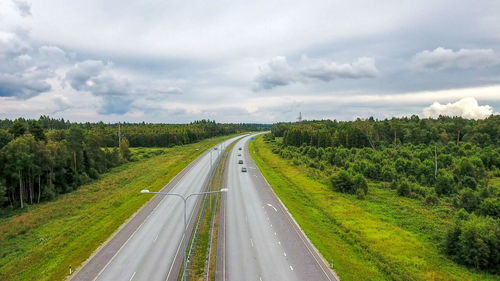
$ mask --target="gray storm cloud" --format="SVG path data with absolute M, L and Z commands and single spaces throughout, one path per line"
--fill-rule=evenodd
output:
M 36 117 L 61 109 L 55 116 L 78 121 L 93 120 L 113 121 L 120 120 L 157 122 L 163 120 L 182 122 L 205 118 L 215 118 L 219 121 L 263 121 L 294 120 L 300 110 L 308 118 L 336 117 L 350 120 L 353 116 L 418 114 L 435 101 L 445 105 L 465 97 L 473 97 L 495 108 L 500 107 L 499 89 L 500 62 L 500 20 L 498 16 L 500 1 L 462 1 L 459 5 L 450 0 L 398 1 L 378 1 L 376 6 L 370 1 L 290 0 L 285 7 L 281 1 L 234 1 L 232 5 L 216 0 L 209 5 L 195 5 L 191 2 L 153 1 L 148 5 L 124 5 L 119 1 L 88 0 L 62 6 L 59 0 L 31 1 L 27 0 L 0 0 L 0 117 Z M 299 97 L 304 100 L 287 107 L 281 98 L 286 96 L 293 101 Z M 486 95 L 482 89 L 491 86 Z M 433 111 L 445 110 L 434 106 Z
M 119 78 L 115 77 L 109 69 L 110 65 L 98 60 L 88 60 L 75 64 L 66 74 L 65 80 L 77 91 L 87 91 L 96 96 L 102 97 L 103 103 L 98 110 L 98 113 L 107 115 L 108 114 L 123 114 L 130 111 L 133 99 L 132 97 L 135 93 L 133 88 L 127 79 Z
M 365 57 L 361 57 L 350 63 L 340 64 L 334 61 L 315 59 L 311 59 L 307 57 L 302 57 L 300 61 L 295 65 L 290 65 L 285 57 L 279 56 L 271 59 L 265 66 L 260 68 L 260 72 L 254 81 L 254 91 L 267 90 L 280 86 L 285 86 L 294 83 L 312 83 L 316 81 L 329 82 L 336 79 L 351 79 L 372 78 L 377 76 L 380 73 L 375 64 L 374 58 Z
M 33 97 L 41 93 L 49 91 L 51 87 L 47 80 L 55 75 L 52 68 L 38 64 L 40 63 L 31 55 L 33 49 L 27 41 L 25 34 L 21 32 L 17 33 L 13 32 L 0 31 L 0 96 L 7 97 L 14 97 L 24 99 Z
M 414 66 L 418 69 L 425 70 L 441 70 L 451 68 L 469 69 L 472 68 L 480 68 L 492 66 L 500 64 L 500 57 L 491 49 L 461 49 L 457 51 L 440 47 L 439 47 L 431 51 L 427 50 L 418 53 L 414 56 L 413 61 Z
M 13 0 L 13 3 L 17 9 L 20 15 L 24 17 L 31 16 L 31 8 L 30 4 L 26 1 L 22 0 Z

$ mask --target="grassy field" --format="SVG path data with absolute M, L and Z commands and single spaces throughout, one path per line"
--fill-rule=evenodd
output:
M 453 220 L 451 208 L 443 205 L 434 207 L 424 206 L 417 200 L 397 196 L 393 190 L 381 188 L 375 184 L 370 184 L 370 191 L 364 200 L 357 199 L 355 195 L 348 195 L 335 192 L 328 186 L 307 176 L 308 168 L 293 165 L 272 152 L 269 146 L 260 135 L 255 141 L 250 143 L 250 153 L 270 184 L 316 247 L 331 264 L 342 280 L 500 280 L 499 276 L 478 272 L 456 264 L 446 257 L 439 248 L 441 238 Z
M 148 148 L 132 149 L 137 161 L 128 163 L 113 169 L 108 173 L 102 175 L 100 179 L 81 187 L 77 191 L 61 196 L 53 201 L 30 207 L 28 211 L 18 215 L 0 220 L 0 280 L 64 280 L 67 276 L 70 264 L 75 269 L 92 254 L 95 249 L 108 239 L 120 226 L 124 222 L 142 206 L 151 197 L 138 195 L 141 189 L 159 190 L 185 167 L 208 148 L 228 137 L 220 137 L 188 145 L 162 149 Z

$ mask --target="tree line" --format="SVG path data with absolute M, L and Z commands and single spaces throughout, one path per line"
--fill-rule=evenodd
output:
M 207 120 L 196 121 L 189 124 L 165 124 L 129 123 L 117 124 L 91 123 L 72 123 L 63 119 L 53 119 L 43 115 L 39 120 L 29 120 L 21 118 L 14 120 L 0 120 L 0 212 L 20 208 L 24 208 L 26 204 L 34 204 L 47 200 L 51 200 L 59 194 L 71 192 L 83 184 L 97 178 L 111 168 L 130 160 L 130 154 L 129 147 L 169 147 L 196 142 L 207 138 L 231 134 L 245 131 L 266 129 L 266 125 L 252 124 L 222 124 Z
M 317 174 L 327 178 L 334 191 L 355 194 L 362 200 L 369 191 L 368 185 L 370 181 L 395 190 L 398 195 L 416 199 L 427 205 L 447 204 L 455 207 L 458 218 L 446 237 L 443 237 L 445 252 L 456 261 L 476 268 L 495 271 L 500 259 L 500 187 L 492 182 L 491 178 L 500 177 L 500 115 L 494 115 L 484 120 L 469 120 L 458 117 L 440 117 L 436 119 L 421 119 L 416 116 L 408 118 L 395 118 L 388 120 L 360 119 L 350 122 L 342 122 L 326 120 L 274 124 L 266 140 L 272 144 L 273 152 L 291 161 L 292 165 L 304 165 L 312 169 L 312 175 Z

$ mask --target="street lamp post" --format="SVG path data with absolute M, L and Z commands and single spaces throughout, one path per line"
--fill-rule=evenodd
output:
M 163 192 L 152 192 L 148 190 L 141 190 L 141 192 L 139 193 L 146 194 L 158 194 L 166 196 L 174 196 L 178 197 L 182 199 L 184 204 L 184 228 L 183 235 L 187 242 L 187 201 L 191 196 L 218 193 L 227 192 L 228 188 L 223 188 L 223 189 L 216 191 L 212 191 L 196 193 L 189 194 L 188 196 L 180 195 L 182 194 Z M 187 263 L 187 258 L 186 249 L 184 250 L 183 265 L 183 274 L 182 278 L 184 281 L 186 277 Z

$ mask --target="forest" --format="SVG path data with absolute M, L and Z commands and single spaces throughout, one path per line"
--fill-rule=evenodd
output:
M 369 192 L 370 183 L 378 183 L 388 189 L 394 190 L 397 195 L 418 200 L 424 205 L 431 206 L 442 204 L 452 207 L 455 211 L 455 222 L 442 241 L 442 249 L 452 259 L 458 263 L 474 268 L 497 273 L 500 262 L 500 198 L 500 115 L 493 115 L 483 120 L 470 120 L 458 117 L 449 117 L 441 116 L 436 119 L 421 119 L 416 115 L 409 117 L 376 120 L 371 118 L 365 120 L 359 119 L 349 122 L 324 120 L 320 121 L 305 121 L 294 123 L 280 123 L 273 125 L 271 133 L 265 136 L 268 143 L 272 143 L 273 153 L 290 160 L 293 165 L 303 165 L 327 177 L 333 191 L 353 194 L 361 201 Z
M 195 121 L 189 124 L 171 124 L 123 123 L 118 124 L 92 123 L 73 123 L 63 119 L 54 119 L 47 116 L 42 116 L 37 120 L 28 120 L 20 118 L 15 120 L 0 120 L 0 213 L 9 211 L 55 198 L 58 194 L 67 193 L 76 189 L 81 185 L 97 178 L 111 168 L 131 160 L 129 147 L 170 147 L 192 143 L 208 138 L 249 131 L 255 131 L 265 129 L 270 126 L 255 124 L 221 124 L 208 120 Z

